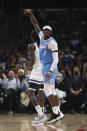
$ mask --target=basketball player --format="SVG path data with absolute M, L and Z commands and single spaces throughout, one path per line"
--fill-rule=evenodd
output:
M 42 74 L 41 69 L 42 64 L 40 62 L 39 53 L 39 49 L 37 45 L 36 38 L 37 38 L 36 35 L 37 35 L 35 31 L 32 31 L 31 36 L 32 44 L 29 44 L 28 47 L 28 51 L 30 59 L 29 64 L 28 63 L 29 68 L 32 68 L 30 77 L 29 82 L 29 87 L 27 91 L 28 95 L 30 99 L 38 114 L 39 115 L 35 118 L 36 119 L 32 121 L 32 124 L 35 124 L 40 122 L 40 123 L 45 121 L 46 119 L 47 121 L 47 118 L 45 114 L 44 113 L 44 89 L 43 82 L 43 78 Z M 38 103 L 38 99 L 35 94 L 36 92 L 37 91 L 38 91 L 39 98 L 39 102 Z
M 60 119 L 64 116 L 62 112 L 60 111 L 58 103 L 58 99 L 56 95 L 55 88 L 54 90 L 55 86 L 55 78 L 58 71 L 57 67 L 58 61 L 58 49 L 57 44 L 54 38 L 52 36 L 51 38 L 52 32 L 52 28 L 49 26 L 45 26 L 43 27 L 43 31 L 41 31 L 41 30 L 36 19 L 30 9 L 26 9 L 24 10 L 24 14 L 30 15 L 29 16 L 30 20 L 36 31 L 40 39 L 40 60 L 42 64 L 42 70 L 44 82 L 44 91 L 47 96 L 53 111 L 52 115 L 48 121 L 46 122 L 48 123 L 52 123 Z

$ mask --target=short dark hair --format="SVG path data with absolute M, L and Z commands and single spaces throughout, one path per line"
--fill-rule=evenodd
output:
M 31 40 L 32 38 L 37 42 L 39 40 L 38 36 L 35 30 L 32 30 L 30 37 L 31 35 Z

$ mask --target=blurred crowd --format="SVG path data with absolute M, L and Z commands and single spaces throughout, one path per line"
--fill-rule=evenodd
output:
M 56 77 L 55 85 L 57 94 L 59 98 L 60 106 L 61 110 L 65 113 L 74 113 L 78 112 L 83 113 L 87 113 L 87 43 L 86 35 L 87 27 L 87 19 L 86 17 L 87 13 L 87 9 L 32 9 L 33 12 L 36 17 L 41 28 L 45 25 L 50 25 L 53 29 L 53 35 L 56 40 L 58 43 L 58 48 L 59 58 L 58 69 L 59 71 Z M 4 22 L 0 20 L 0 43 L 4 43 L 0 45 L 1 49 L 0 50 L 0 106 L 0 111 L 7 111 L 11 113 L 16 112 L 20 113 L 24 113 L 28 112 L 33 113 L 34 109 L 30 101 L 27 97 L 26 92 L 27 87 L 28 89 L 29 83 L 30 71 L 26 70 L 26 67 L 29 60 L 28 56 L 27 47 L 28 43 L 30 43 L 30 32 L 31 32 L 33 28 L 29 22 L 28 17 L 23 15 L 13 13 L 13 14 L 9 13 L 5 14 L 3 12 L 2 20 L 6 20 Z M 46 98 L 46 110 L 48 111 L 50 107 L 48 106 L 50 106 Z M 24 100 L 26 96 L 27 100 L 28 101 L 22 101 Z

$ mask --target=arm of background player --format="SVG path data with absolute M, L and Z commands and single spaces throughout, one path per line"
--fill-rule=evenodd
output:
M 31 43 L 28 47 L 29 57 L 30 59 L 28 63 L 28 67 L 27 68 L 31 70 L 32 69 L 34 64 L 35 64 L 35 51 L 36 47 L 32 44 Z
M 39 36 L 39 33 L 41 30 L 35 17 L 30 9 L 25 9 L 24 12 L 24 14 L 29 14 L 30 20 L 35 29 L 35 30 Z

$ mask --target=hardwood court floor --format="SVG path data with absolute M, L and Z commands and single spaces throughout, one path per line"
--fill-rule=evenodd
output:
M 31 125 L 31 121 L 33 120 L 36 115 L 35 114 L 33 115 L 29 115 L 25 114 L 27 115 L 21 114 L 23 115 L 16 115 L 12 116 L 8 115 L 0 115 L 0 131 L 87 131 L 87 114 L 83 114 L 71 115 L 65 115 L 65 117 L 63 119 L 56 122 L 52 124 L 48 124 L 40 125 L 42 124 Z

